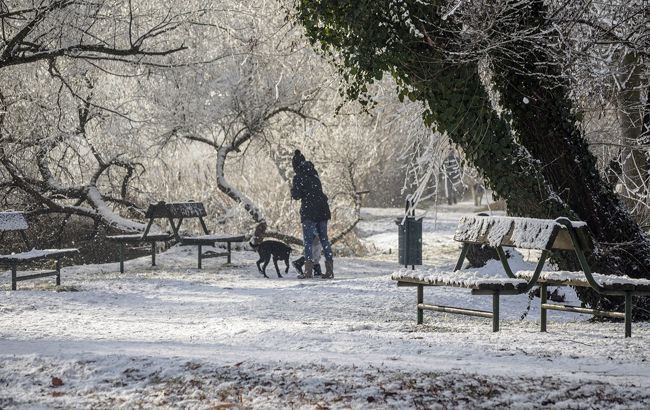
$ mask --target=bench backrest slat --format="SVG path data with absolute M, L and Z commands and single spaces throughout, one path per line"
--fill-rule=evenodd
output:
M 21 212 L 0 212 L 0 232 L 11 231 L 23 231 L 28 229 L 28 225 L 27 221 L 24 216 Z
M 564 226 L 554 220 L 546 219 L 503 217 L 469 216 L 461 219 L 454 237 L 456 241 L 494 246 L 508 246 L 526 249 L 564 250 L 575 250 L 570 234 Z M 586 232 L 586 224 L 580 223 L 575 223 L 574 228 L 581 246 L 583 250 L 591 249 L 591 243 Z
M 145 218 L 190 218 L 203 217 L 208 216 L 204 206 L 201 202 L 197 202 L 167 203 L 161 202 L 154 204 L 150 204 L 145 214 Z

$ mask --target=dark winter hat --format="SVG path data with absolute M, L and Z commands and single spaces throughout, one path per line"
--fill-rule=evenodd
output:
M 293 156 L 292 161 L 292 165 L 294 170 L 296 170 L 301 163 L 305 161 L 305 157 L 304 156 L 300 151 L 301 150 L 296 149 Z

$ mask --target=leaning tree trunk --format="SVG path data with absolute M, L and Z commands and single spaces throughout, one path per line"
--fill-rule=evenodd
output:
M 424 114 L 426 123 L 435 124 L 437 131 L 444 133 L 463 149 L 466 157 L 480 172 L 492 190 L 507 201 L 509 210 L 515 214 L 542 218 L 562 214 L 566 215 L 571 212 L 564 202 L 554 194 L 541 172 L 541 163 L 531 156 L 513 137 L 506 122 L 489 107 L 489 97 L 481 82 L 477 63 L 454 64 L 430 62 L 426 64 L 419 63 L 432 53 L 428 47 L 421 47 L 420 53 L 415 54 L 413 60 L 403 59 L 402 71 L 404 75 L 400 80 L 411 88 L 409 97 L 426 101 L 429 110 Z
M 259 224 L 260 223 L 265 222 L 265 218 L 261 210 L 256 205 L 256 204 L 240 191 L 235 188 L 227 179 L 225 175 L 225 166 L 227 157 L 230 152 L 234 151 L 239 147 L 234 147 L 234 143 L 233 145 L 220 147 L 217 151 L 216 170 L 217 185 L 219 190 L 236 202 L 242 205 L 255 222 Z
M 596 167 L 596 159 L 589 150 L 572 109 L 572 104 L 568 96 L 568 86 L 563 82 L 560 67 L 553 62 L 547 47 L 532 47 L 528 40 L 512 43 L 506 52 L 492 55 L 495 63 L 494 83 L 501 96 L 501 103 L 509 113 L 510 120 L 517 137 L 530 153 L 543 164 L 542 173 L 555 192 L 566 202 L 579 218 L 587 223 L 596 243 L 596 247 L 590 258 L 595 270 L 604 274 L 627 275 L 638 278 L 650 278 L 650 243 L 647 236 L 624 208 L 619 198 L 601 176 Z M 534 0 L 524 7 L 514 6 L 517 18 L 508 20 L 517 22 L 518 26 L 506 28 L 515 32 L 533 29 L 543 31 L 547 23 L 545 6 L 541 0 Z M 594 292 L 587 292 L 581 295 L 581 299 L 596 307 L 610 309 L 619 304 L 618 300 L 598 297 Z

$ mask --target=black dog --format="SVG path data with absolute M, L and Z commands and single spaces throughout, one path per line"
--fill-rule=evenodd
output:
M 256 249 L 260 257 L 260 259 L 256 262 L 259 272 L 265 276 L 263 277 L 269 278 L 264 271 L 269 263 L 271 256 L 273 256 L 273 260 L 276 271 L 279 278 L 283 278 L 278 267 L 278 260 L 284 260 L 286 267 L 285 274 L 288 273 L 289 267 L 289 260 L 291 251 L 290 247 L 282 242 L 273 240 L 266 240 L 256 245 L 253 241 L 250 242 L 251 248 Z M 261 262 L 265 262 L 261 268 L 260 264 Z

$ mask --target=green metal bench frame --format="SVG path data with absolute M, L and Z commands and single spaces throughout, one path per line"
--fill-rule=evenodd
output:
M 529 292 L 536 284 L 538 278 L 542 271 L 550 250 L 572 250 L 572 237 L 561 225 L 552 220 L 544 220 L 528 218 L 492 217 L 481 215 L 463 218 L 459 225 L 478 223 L 483 227 L 479 236 L 457 232 L 453 239 L 463 243 L 458 261 L 455 266 L 454 271 L 460 271 L 471 245 L 484 245 L 493 247 L 496 251 L 504 271 L 508 278 L 517 279 L 510 266 L 504 248 L 517 246 L 525 248 L 543 250 L 539 259 L 532 278 L 522 287 L 514 289 L 499 289 L 501 286 L 496 285 L 491 289 L 472 289 L 471 294 L 476 295 L 492 295 L 492 311 L 484 311 L 480 310 L 431 304 L 424 304 L 424 286 L 451 286 L 443 284 L 431 284 L 427 282 L 410 279 L 404 279 L 398 280 L 398 286 L 417 286 L 417 323 L 422 325 L 424 310 L 488 318 L 492 318 L 492 328 L 493 332 L 499 331 L 499 319 L 500 313 L 499 304 L 501 295 L 515 295 Z M 517 221 L 545 222 L 553 227 L 543 247 L 515 243 L 516 225 Z M 500 239 L 498 244 L 491 244 L 489 236 L 492 225 L 489 224 L 499 221 L 511 223 L 511 229 Z M 585 236 L 581 228 L 580 237 Z
M 231 242 L 242 242 L 246 239 L 244 235 L 205 235 L 207 236 L 191 237 L 181 237 L 181 245 L 186 246 L 190 246 L 194 245 L 198 247 L 197 255 L 198 257 L 197 269 L 202 269 L 202 260 L 204 259 L 218 257 L 227 257 L 227 264 L 231 264 Z M 224 252 L 209 252 L 203 253 L 202 250 L 203 246 L 215 246 L 218 243 L 227 243 L 227 250 Z
M 528 293 L 536 284 L 540 286 L 541 311 L 540 316 L 540 331 L 547 332 L 547 310 L 553 310 L 589 314 L 599 316 L 625 319 L 625 337 L 631 337 L 632 307 L 632 295 L 650 295 L 647 290 L 641 290 L 629 285 L 622 289 L 617 289 L 613 286 L 602 286 L 594 278 L 585 254 L 594 247 L 587 226 L 584 222 L 570 220 L 563 217 L 552 220 L 525 218 L 493 217 L 479 215 L 466 219 L 487 218 L 483 222 L 500 219 L 504 221 L 509 219 L 513 221 L 511 229 L 496 246 L 490 245 L 488 238 L 489 228 L 477 237 L 471 238 L 456 234 L 454 239 L 464 243 L 454 271 L 460 270 L 468 253 L 470 245 L 486 245 L 495 248 L 504 271 L 509 278 L 517 279 L 508 262 L 504 247 L 516 247 L 541 250 L 542 252 L 532 276 L 521 290 L 513 291 L 487 290 L 472 290 L 472 294 L 479 295 L 487 294 L 493 296 L 493 308 L 492 312 L 461 308 L 425 304 L 423 300 L 423 286 L 446 286 L 444 285 L 432 285 L 423 281 L 409 280 L 398 280 L 398 286 L 417 286 L 417 324 L 423 323 L 423 311 L 426 310 L 493 318 L 493 332 L 499 331 L 499 295 Z M 549 281 L 538 282 L 550 251 L 574 251 L 586 280 L 585 284 L 570 284 L 574 286 L 590 287 L 601 295 L 625 296 L 625 307 L 624 312 L 607 311 L 573 306 L 548 303 L 547 286 L 568 286 L 564 283 Z M 545 246 L 530 246 L 515 243 L 512 239 L 516 235 L 515 220 L 524 221 L 556 223 L 557 227 L 549 235 Z
M 547 332 L 547 310 L 552 310 L 570 312 L 584 314 L 591 314 L 595 316 L 624 319 L 625 337 L 631 337 L 632 323 L 632 297 L 635 295 L 650 295 L 650 292 L 637 290 L 632 286 L 628 286 L 627 289 L 614 289 L 610 286 L 601 286 L 594 278 L 591 269 L 586 259 L 585 252 L 591 250 L 591 246 L 587 247 L 583 238 L 581 238 L 569 219 L 565 218 L 559 218 L 555 220 L 566 227 L 570 235 L 574 250 L 582 270 L 584 273 L 588 286 L 575 283 L 571 286 L 589 287 L 602 295 L 624 296 L 625 300 L 624 312 L 598 310 L 589 308 L 557 304 L 548 303 L 547 288 L 549 285 L 554 286 L 568 286 L 560 282 L 546 281 L 543 283 L 539 283 L 540 287 L 541 310 L 540 317 L 540 331 Z M 537 282 L 538 277 L 534 278 Z
M 151 266 L 156 266 L 156 242 L 165 242 L 174 239 L 181 241 L 179 231 L 182 224 L 185 219 L 194 218 L 198 218 L 203 230 L 207 233 L 207 228 L 203 218 L 207 213 L 204 206 L 201 202 L 188 201 L 188 202 L 167 203 L 163 201 L 150 204 L 144 215 L 148 222 L 142 234 L 126 235 L 115 235 L 106 237 L 109 240 L 119 242 L 119 261 L 120 273 L 124 273 L 124 248 L 126 243 L 139 243 L 146 242 L 151 244 Z M 171 227 L 173 233 L 150 234 L 150 229 L 156 220 L 167 220 Z

